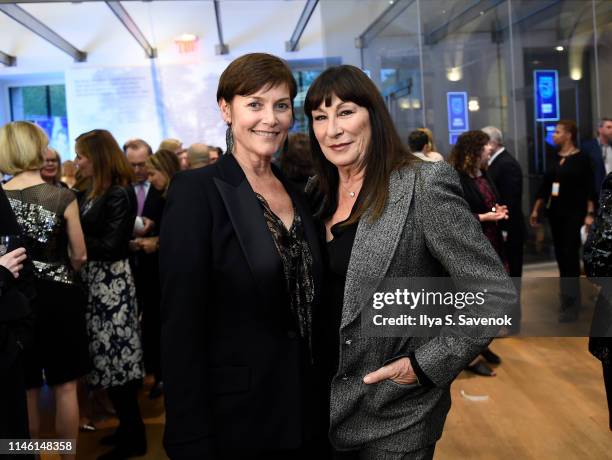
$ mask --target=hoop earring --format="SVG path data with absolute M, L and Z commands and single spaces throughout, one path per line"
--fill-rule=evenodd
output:
M 231 124 L 228 124 L 228 127 L 226 131 L 226 154 L 232 154 L 234 149 L 234 142 L 233 133 L 231 128 Z

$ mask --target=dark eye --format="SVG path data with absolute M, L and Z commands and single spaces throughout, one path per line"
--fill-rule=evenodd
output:
M 345 116 L 350 115 L 354 113 L 352 110 L 345 109 L 340 112 L 340 116 Z
M 253 101 L 255 102 L 250 102 L 248 105 L 249 107 L 254 108 L 258 108 L 262 105 L 258 102 Z
M 289 104 L 285 103 L 278 103 L 277 106 L 278 109 L 283 110 L 287 110 L 289 108 Z
M 327 118 L 326 117 L 325 115 L 317 115 L 312 118 L 316 121 L 321 121 Z

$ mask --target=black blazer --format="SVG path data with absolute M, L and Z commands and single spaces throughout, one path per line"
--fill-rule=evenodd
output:
M 87 206 L 85 194 L 81 195 L 79 199 L 81 210 L 81 222 L 87 250 L 88 260 L 107 261 L 115 261 L 127 258 L 129 254 L 128 244 L 132 236 L 134 222 L 137 212 L 137 202 L 132 186 L 124 187 L 117 185 L 113 185 L 101 196 L 94 200 L 91 206 Z
M 503 204 L 508 205 L 509 219 L 501 223 L 503 228 L 511 235 L 513 239 L 523 240 L 527 232 L 522 207 L 522 196 L 523 178 L 521 165 L 506 149 L 496 157 L 487 170 L 487 175 L 499 193 L 499 198 Z
M 178 173 L 173 179 L 167 197 L 160 239 L 160 272 L 162 287 L 162 363 L 166 407 L 165 448 L 170 458 L 206 458 L 215 449 L 233 448 L 272 449 L 299 447 L 308 428 L 305 422 L 310 390 L 307 347 L 297 332 L 297 325 L 290 314 L 281 260 L 265 220 L 261 207 L 240 166 L 232 155 L 227 155 L 211 166 Z M 273 171 L 283 184 L 303 221 L 304 233 L 312 253 L 316 305 L 321 285 L 321 265 L 320 246 L 310 212 L 301 193 L 273 165 Z
M 161 192 L 151 185 L 150 184 L 145 200 L 142 215 L 154 221 L 156 225 L 151 234 L 146 236 L 154 236 L 158 235 L 165 201 Z

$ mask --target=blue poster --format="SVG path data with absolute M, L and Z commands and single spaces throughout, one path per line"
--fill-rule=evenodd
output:
M 536 70 L 534 73 L 534 93 L 536 121 L 557 121 L 560 119 L 559 108 L 558 74 L 556 70 Z
M 447 99 L 448 121 L 449 133 L 460 133 L 469 130 L 468 114 L 467 93 L 465 92 L 447 92 Z

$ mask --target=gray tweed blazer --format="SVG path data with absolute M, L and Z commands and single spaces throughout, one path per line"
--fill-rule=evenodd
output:
M 351 254 L 345 287 L 340 334 L 340 352 L 339 367 L 331 386 L 330 440 L 339 449 L 373 448 L 396 452 L 409 452 L 435 443 L 441 436 L 446 417 L 451 405 L 450 385 L 458 374 L 489 344 L 491 338 L 473 338 L 448 330 L 440 337 L 397 337 L 389 338 L 365 337 L 361 332 L 360 310 L 372 294 L 372 283 L 364 283 L 362 279 L 450 276 L 456 284 L 473 284 L 469 288 L 482 288 L 482 282 L 490 282 L 489 295 L 500 309 L 510 306 L 515 298 L 515 291 L 497 255 L 485 236 L 462 196 L 462 189 L 456 172 L 445 162 L 419 162 L 393 173 L 390 179 L 388 203 L 381 217 L 374 222 L 365 215 L 359 222 Z M 400 385 L 388 380 L 372 385 L 363 384 L 363 377 L 394 359 L 412 354 L 435 387 L 428 387 L 418 384 Z M 315 188 L 316 178 L 307 188 Z

